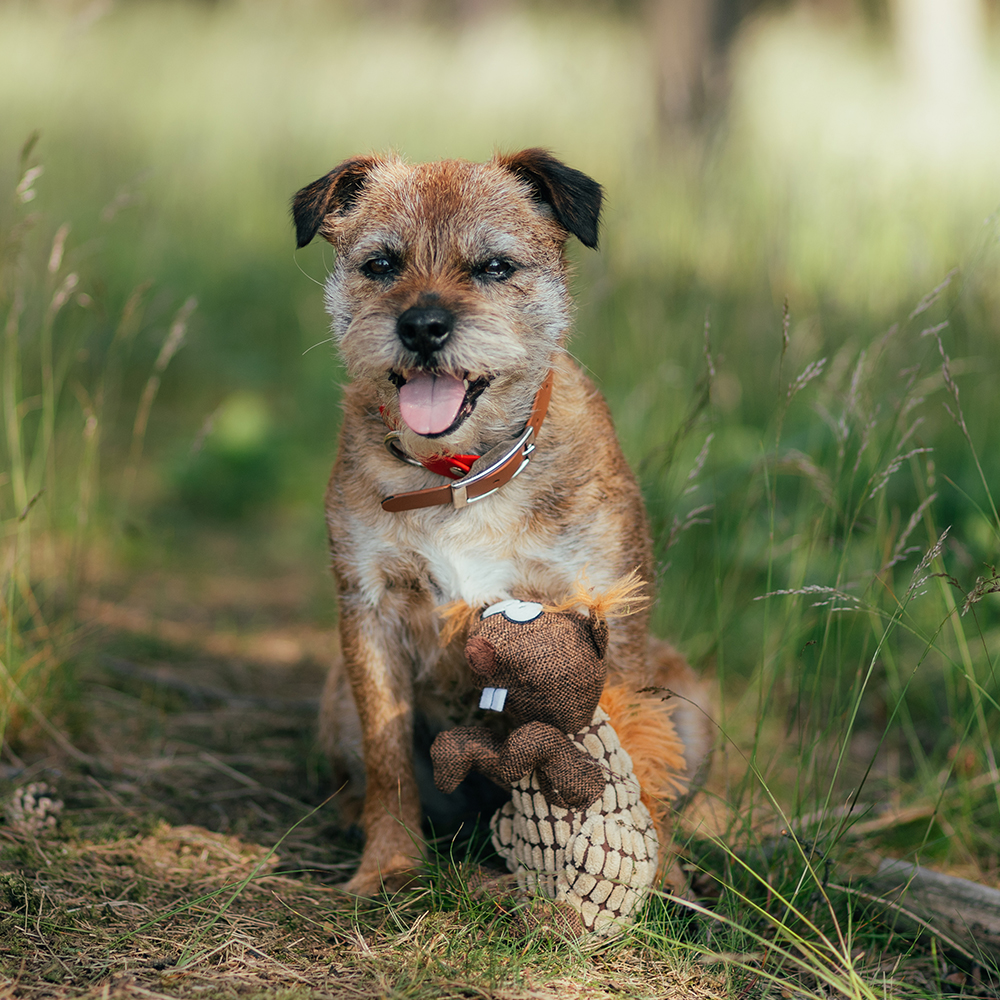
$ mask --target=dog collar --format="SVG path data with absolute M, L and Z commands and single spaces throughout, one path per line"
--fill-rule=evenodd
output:
M 385 438 L 385 446 L 392 456 L 405 463 L 423 467 L 440 475 L 455 479 L 451 484 L 396 494 L 385 498 L 381 503 L 382 508 L 390 513 L 442 505 L 452 505 L 456 510 L 494 493 L 516 476 L 526 467 L 535 448 L 534 441 L 546 415 L 552 391 L 554 373 L 550 370 L 535 396 L 529 418 L 523 431 L 515 441 L 502 443 L 483 455 L 443 455 L 421 462 L 402 451 L 398 444 L 399 431 L 390 431 Z M 477 471 L 472 471 L 475 465 L 481 466 Z
M 386 434 L 383 442 L 386 449 L 394 458 L 406 464 L 424 468 L 441 476 L 455 480 L 462 478 L 470 472 L 473 465 L 481 456 L 477 454 L 456 454 L 448 453 L 421 460 L 415 458 L 407 454 L 399 443 L 401 435 L 399 431 L 394 429 Z M 383 406 L 378 407 L 383 420 L 388 424 Z

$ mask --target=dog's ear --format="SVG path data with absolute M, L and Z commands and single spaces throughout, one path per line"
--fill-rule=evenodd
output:
M 291 211 L 296 230 L 297 247 L 301 248 L 307 245 L 317 233 L 326 217 L 332 213 L 342 214 L 349 209 L 364 185 L 370 171 L 378 162 L 375 157 L 354 157 L 343 162 L 324 176 L 298 191 L 292 201 Z
M 580 239 L 583 244 L 596 249 L 602 198 L 602 186 L 585 174 L 564 164 L 545 149 L 531 148 L 517 153 L 497 155 L 495 162 L 529 183 L 534 188 L 537 198 L 551 206 L 556 219 L 566 230 Z

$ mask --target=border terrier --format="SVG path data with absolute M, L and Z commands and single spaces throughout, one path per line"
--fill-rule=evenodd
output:
M 436 733 L 450 726 L 483 722 L 473 675 L 463 660 L 464 635 L 443 636 L 439 607 L 460 601 L 473 610 L 510 597 L 553 603 L 564 599 L 584 577 L 599 592 L 632 571 L 652 580 L 651 538 L 638 486 L 621 452 L 606 403 L 566 352 L 571 316 L 565 246 L 571 234 L 592 249 L 597 245 L 602 193 L 600 184 L 540 149 L 530 149 L 478 163 L 450 160 L 413 166 L 393 155 L 350 158 L 293 196 L 292 211 L 299 248 L 319 233 L 337 252 L 324 292 L 333 334 L 349 376 L 338 453 L 326 496 L 328 533 L 338 589 L 341 654 L 331 670 L 321 704 L 321 735 L 357 803 L 366 839 L 360 867 L 344 888 L 363 895 L 403 883 L 414 870 L 423 816 L 441 827 L 497 805 L 498 790 L 472 779 L 447 798 L 434 787 L 428 749 Z M 612 624 L 608 656 L 609 685 L 626 684 L 632 711 L 642 702 L 682 745 L 689 777 L 706 761 L 711 742 L 703 688 L 680 656 L 663 641 L 648 638 L 648 607 Z M 663 688 L 684 695 L 664 708 Z M 621 740 L 635 757 L 652 753 Z

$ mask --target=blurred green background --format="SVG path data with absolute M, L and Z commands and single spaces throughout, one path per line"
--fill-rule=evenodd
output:
M 778 694 L 790 736 L 810 712 L 823 712 L 822 733 L 846 740 L 854 717 L 875 727 L 895 725 L 910 772 L 935 773 L 975 727 L 980 767 L 991 768 L 997 687 L 992 665 L 1000 644 L 994 594 L 976 603 L 975 643 L 958 632 L 946 582 L 925 599 L 906 592 L 911 572 L 945 526 L 952 531 L 932 566 L 969 592 L 999 554 L 990 488 L 1000 471 L 998 220 L 1000 185 L 1000 6 L 992 0 L 742 3 L 641 2 L 248 0 L 134 2 L 0 1 L 0 168 L 6 260 L 3 306 L 20 368 L 9 380 L 5 462 L 40 447 L 50 393 L 53 451 L 24 476 L 24 498 L 49 484 L 26 522 L 14 488 L 17 470 L 0 474 L 7 542 L 14 545 L 27 522 L 63 537 L 85 529 L 95 552 L 83 586 L 100 590 L 102 567 L 196 566 L 219 559 L 206 536 L 246 539 L 253 557 L 274 548 L 326 588 L 321 493 L 335 449 L 341 370 L 329 343 L 320 285 L 332 259 L 325 243 L 296 251 L 287 210 L 291 194 L 352 153 L 393 148 L 411 159 L 489 157 L 494 150 L 543 145 L 605 185 L 607 203 L 600 253 L 572 246 L 578 313 L 572 349 L 610 401 L 627 456 L 639 473 L 657 533 L 660 574 L 656 625 L 723 686 L 726 702 L 756 690 L 758 720 Z M 195 297 L 183 344 L 160 372 L 147 428 L 138 434 L 134 419 L 175 314 Z M 833 587 L 863 604 L 853 615 L 803 594 L 757 602 L 765 591 Z M 81 472 L 88 415 L 101 398 L 99 471 Z M 947 321 L 938 333 L 960 392 L 968 439 L 941 404 L 956 408 L 936 338 L 921 331 Z M 65 578 L 35 589 L 54 607 L 65 600 Z M 68 273 L 78 278 L 56 316 L 50 302 Z M 143 304 L 126 334 L 121 317 L 137 287 Z M 912 688 L 904 666 L 923 662 L 928 641 L 935 653 Z M 69 224 L 63 256 L 50 268 L 57 230 Z M 59 363 L 45 369 L 45 317 Z M 330 601 L 299 607 L 329 624 Z M 958 268 L 925 311 L 914 307 Z M 19 151 L 35 131 L 39 138 L 22 164 Z

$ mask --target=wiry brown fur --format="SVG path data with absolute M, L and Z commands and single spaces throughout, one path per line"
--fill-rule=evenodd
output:
M 638 487 L 620 452 L 605 401 L 564 351 L 570 316 L 564 245 L 571 232 L 592 246 L 596 242 L 600 187 L 543 152 L 535 149 L 477 164 L 454 160 L 414 166 L 394 157 L 364 157 L 348 161 L 298 194 L 293 209 L 301 246 L 318 230 L 338 252 L 325 292 L 334 334 L 349 374 L 339 452 L 327 492 L 327 516 L 333 565 L 338 580 L 343 662 L 332 669 L 323 700 L 321 728 L 336 765 L 364 790 L 365 852 L 349 890 L 367 893 L 410 870 L 423 810 L 437 808 L 423 755 L 413 750 L 444 727 L 481 721 L 474 682 L 463 660 L 460 634 L 442 649 L 435 607 L 460 599 L 473 608 L 510 596 L 549 602 L 561 600 L 584 574 L 595 591 L 606 590 L 631 570 L 651 580 L 651 543 Z M 442 484 L 441 476 L 394 460 L 384 449 L 385 419 L 399 428 L 401 448 L 418 459 L 445 452 L 478 454 L 521 433 L 536 393 L 550 367 L 555 372 L 552 400 L 529 467 L 495 494 L 460 510 L 442 506 L 387 514 L 378 503 L 385 496 Z M 490 382 L 467 419 L 443 437 L 423 437 L 401 423 L 397 388 L 390 376 L 409 378 L 422 369 Z M 648 651 L 648 607 L 613 622 L 607 659 L 610 684 L 671 687 L 704 702 L 697 680 L 669 646 Z M 453 331 L 430 365 L 403 345 L 396 323 L 406 310 L 430 306 L 445 309 L 456 319 Z M 684 701 L 672 718 L 687 750 L 687 771 L 693 771 L 708 751 L 710 737 L 700 714 Z M 373 256 L 389 254 L 398 264 L 389 280 L 374 280 L 364 269 Z M 518 265 L 504 281 L 485 280 L 477 267 L 497 257 Z

